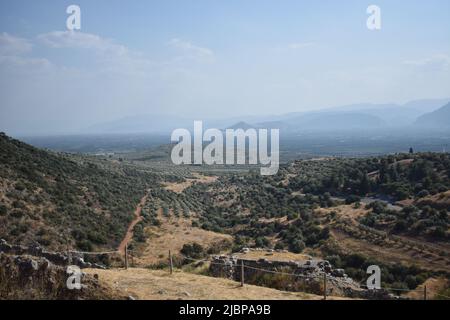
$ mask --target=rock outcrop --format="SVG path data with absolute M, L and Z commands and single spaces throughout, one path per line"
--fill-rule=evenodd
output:
M 46 258 L 27 255 L 20 255 L 0 253 L 0 300 L 34 299 L 56 299 L 60 300 L 71 299 L 126 299 L 126 297 L 109 287 L 99 282 L 98 277 L 96 277 L 82 273 L 80 276 L 81 280 L 81 289 L 69 289 L 67 285 L 67 280 L 70 275 L 67 271 L 66 267 L 55 265 Z
M 28 255 L 36 257 L 41 257 L 46 259 L 50 262 L 56 265 L 62 266 L 73 265 L 79 266 L 81 268 L 99 268 L 104 269 L 107 268 L 103 265 L 96 263 L 85 262 L 83 253 L 73 252 L 68 252 L 64 253 L 47 251 L 38 245 L 27 246 L 19 245 L 12 245 L 7 243 L 4 239 L 0 239 L 0 252 L 13 255 Z

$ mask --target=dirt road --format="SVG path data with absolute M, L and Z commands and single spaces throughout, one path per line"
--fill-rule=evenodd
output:
M 133 230 L 136 224 L 140 222 L 142 219 L 141 213 L 142 209 L 149 195 L 145 195 L 141 200 L 134 212 L 135 217 L 129 226 L 127 232 L 125 236 L 121 242 L 118 248 L 118 251 L 122 254 L 124 254 L 127 243 L 129 243 L 133 236 Z

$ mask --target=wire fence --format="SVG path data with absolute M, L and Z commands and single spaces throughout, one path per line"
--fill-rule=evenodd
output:
M 306 275 L 302 274 L 285 272 L 274 270 L 265 269 L 247 265 L 246 266 L 242 259 L 242 266 L 236 265 L 231 265 L 233 267 L 237 268 L 242 267 L 241 273 L 245 269 L 251 269 L 253 270 L 271 274 L 276 274 L 286 276 L 290 276 L 299 278 L 322 280 L 324 281 L 324 296 L 328 295 L 327 294 L 326 289 L 326 282 L 333 279 L 324 271 L 319 274 L 314 274 Z M 410 289 L 402 288 L 386 287 L 382 287 L 378 289 L 374 289 L 370 288 L 366 285 L 361 284 L 357 284 L 360 288 L 368 290 L 383 290 L 392 292 L 407 293 L 420 292 L 424 300 L 426 300 L 428 292 L 426 286 L 423 288 Z M 230 263 L 222 263 L 214 261 L 207 259 L 195 259 L 179 254 L 182 258 L 195 263 L 206 262 L 214 265 L 218 265 L 230 267 L 230 265 Z M 435 293 L 433 297 L 438 297 L 446 299 L 450 299 L 450 297 L 441 294 Z
M 67 250 L 69 251 L 59 252 L 56 253 L 69 253 L 74 254 L 91 255 L 102 255 L 113 254 L 118 253 L 116 254 L 121 254 L 121 252 L 119 250 L 111 251 L 90 252 L 85 251 L 81 251 Z
M 283 272 L 279 271 L 260 268 L 258 268 L 243 264 L 245 269 L 250 269 L 258 271 L 266 272 L 267 273 L 283 275 L 288 276 L 292 276 L 301 278 L 316 279 L 322 279 L 323 277 L 324 276 L 314 275 L 307 275 L 292 273 Z M 211 260 L 205 259 L 194 259 L 181 255 L 184 259 L 191 261 L 194 263 L 207 262 L 214 265 L 230 266 L 230 264 L 224 263 L 215 262 Z M 240 266 L 235 266 L 238 267 Z

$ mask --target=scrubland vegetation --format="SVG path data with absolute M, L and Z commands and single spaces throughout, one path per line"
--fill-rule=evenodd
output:
M 106 163 L 99 163 L 88 157 L 57 154 L 35 148 L 1 134 L 0 139 L 0 222 L 0 236 L 13 243 L 21 243 L 35 241 L 44 246 L 63 249 L 72 248 L 89 251 L 96 247 L 111 247 L 117 245 L 125 232 L 135 207 L 150 185 L 154 185 L 156 180 L 152 174 L 124 166 L 116 166 Z

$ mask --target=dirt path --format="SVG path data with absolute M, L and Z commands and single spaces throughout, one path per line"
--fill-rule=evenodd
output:
M 145 195 L 141 200 L 134 212 L 135 217 L 133 221 L 130 224 L 128 228 L 127 232 L 125 236 L 121 242 L 118 248 L 118 251 L 122 254 L 124 254 L 127 243 L 129 243 L 133 236 L 133 230 L 136 224 L 140 222 L 142 219 L 141 212 L 144 205 L 149 195 Z

